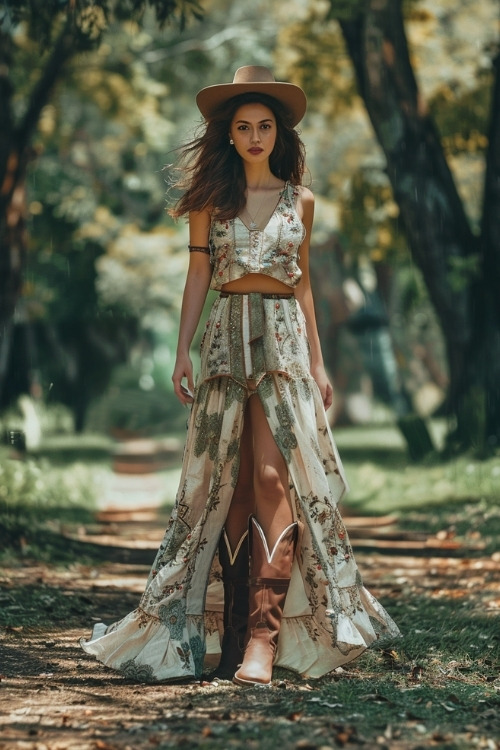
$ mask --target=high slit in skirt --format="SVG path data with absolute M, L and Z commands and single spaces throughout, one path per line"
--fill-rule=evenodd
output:
M 337 505 L 347 488 L 343 467 L 329 427 L 318 386 L 310 374 L 310 356 L 304 315 L 294 295 L 220 294 L 212 307 L 201 344 L 201 366 L 190 417 L 176 502 L 137 609 L 111 625 L 97 624 L 90 639 L 80 641 L 84 650 L 112 668 L 137 681 L 162 681 L 201 677 L 207 655 L 219 653 L 223 627 L 223 588 L 217 549 L 238 476 L 244 412 L 248 398 L 260 398 L 270 429 L 287 465 L 294 519 L 300 522 L 302 531 L 285 605 L 275 664 L 309 678 L 320 677 L 361 654 L 370 644 L 400 635 L 398 628 L 379 602 L 364 588 Z M 256 390 L 248 390 L 249 379 Z

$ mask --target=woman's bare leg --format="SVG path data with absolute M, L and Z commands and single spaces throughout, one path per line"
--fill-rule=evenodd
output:
M 243 659 L 241 665 L 235 673 L 233 681 L 243 685 L 270 684 L 285 602 L 291 578 L 291 572 L 296 549 L 298 526 L 293 520 L 290 498 L 287 466 L 273 436 L 259 398 L 254 395 L 249 402 L 254 454 L 254 482 L 256 506 L 255 518 L 251 518 L 249 540 L 250 549 L 249 584 L 249 607 Z
M 253 443 L 253 477 L 255 496 L 255 514 L 264 533 L 270 550 L 271 550 L 282 532 L 293 522 L 289 488 L 288 470 L 284 459 L 274 439 L 258 395 L 249 398 L 248 410 L 250 418 Z

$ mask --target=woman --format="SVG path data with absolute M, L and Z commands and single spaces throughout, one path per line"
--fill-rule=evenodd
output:
M 347 486 L 325 414 L 332 401 L 332 389 L 324 369 L 309 278 L 309 252 L 314 202 L 312 192 L 301 184 L 304 167 L 304 148 L 294 128 L 305 113 L 306 97 L 298 86 L 276 82 L 266 67 L 246 66 L 237 71 L 232 83 L 204 88 L 196 98 L 206 122 L 204 133 L 187 147 L 187 189 L 172 213 L 177 216 L 189 215 L 190 261 L 182 306 L 177 355 L 172 380 L 180 402 L 192 405 L 179 489 L 172 515 L 138 609 L 106 629 L 103 625 L 83 647 L 108 665 L 138 679 L 166 680 L 201 676 L 206 653 L 222 651 L 215 675 L 245 685 L 271 683 L 273 663 L 315 678 L 356 657 L 382 634 L 396 636 L 400 631 L 377 601 L 364 589 L 337 505 Z M 209 287 L 221 292 L 212 307 L 201 346 L 201 372 L 195 387 L 189 352 Z

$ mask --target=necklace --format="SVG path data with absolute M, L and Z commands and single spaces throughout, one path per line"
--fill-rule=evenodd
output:
M 258 224 L 257 220 L 265 201 L 269 187 L 270 187 L 271 179 L 269 179 L 267 184 L 265 188 L 263 188 L 264 194 L 253 217 L 249 211 L 247 205 L 245 205 L 245 210 L 249 218 L 250 218 L 249 229 L 253 231 L 257 229 Z M 247 194 L 248 196 L 248 189 Z

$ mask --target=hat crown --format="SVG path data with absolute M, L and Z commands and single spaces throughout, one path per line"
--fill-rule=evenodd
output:
M 252 66 L 243 66 L 236 70 L 233 80 L 233 84 L 260 83 L 275 83 L 275 79 L 270 70 L 263 66 Z
M 234 74 L 233 82 L 208 86 L 199 91 L 196 97 L 196 101 L 202 115 L 207 119 L 213 117 L 217 112 L 229 99 L 245 93 L 264 94 L 277 100 L 287 109 L 291 116 L 290 121 L 293 127 L 302 119 L 306 109 L 307 101 L 303 91 L 298 85 L 282 82 L 277 82 L 272 73 L 267 67 L 254 65 L 241 66 Z

